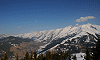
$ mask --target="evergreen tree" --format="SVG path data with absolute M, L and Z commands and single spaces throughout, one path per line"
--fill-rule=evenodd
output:
M 63 60 L 66 60 L 68 56 L 68 54 L 69 53 L 65 52 L 63 58 Z
M 63 54 L 62 50 L 59 54 L 59 59 L 62 60 L 63 58 Z
M 7 60 L 8 60 L 7 51 L 4 56 L 4 59 Z
M 57 60 L 59 60 L 61 58 L 59 57 L 60 51 L 57 51 L 55 54 L 55 55 L 54 59 Z
M 57 53 L 54 54 L 54 59 L 57 60 L 59 59 L 59 54 Z
M 30 59 L 29 53 L 27 52 L 26 51 L 25 58 L 26 59 Z
M 76 56 L 75 54 L 72 58 L 73 60 L 77 60 Z
M 86 56 L 86 60 L 92 60 L 92 59 L 89 49 L 87 44 Z
M 52 60 L 53 57 L 50 51 L 47 51 L 46 54 L 46 58 L 44 59 L 48 60 Z
M 97 56 L 98 52 L 97 53 L 96 48 L 93 47 L 93 53 L 92 58 L 93 60 L 97 60 Z
M 45 56 L 43 55 L 43 51 L 42 49 L 41 54 L 39 54 L 38 59 L 39 60 L 45 60 Z
M 33 58 L 33 52 L 31 50 L 31 54 L 30 59 L 32 60 Z
M 44 57 L 43 54 L 41 54 L 38 56 L 38 60 L 43 60 Z
M 100 38 L 98 38 L 98 40 L 96 44 L 96 48 L 93 48 L 93 60 L 100 60 Z
M 71 60 L 71 55 L 69 53 L 68 59 Z
M 16 55 L 16 60 L 20 60 L 18 58 L 18 52 Z
M 83 58 L 82 54 L 81 57 L 82 58 Z
M 34 59 L 36 60 L 37 58 L 37 54 L 35 49 L 34 55 Z

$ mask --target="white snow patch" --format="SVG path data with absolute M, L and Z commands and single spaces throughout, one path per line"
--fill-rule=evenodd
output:
M 84 53 L 76 53 L 72 54 L 71 55 L 71 60 L 74 60 L 72 58 L 75 54 L 76 56 L 77 60 L 84 60 L 82 59 L 86 60 L 84 58 L 86 54 Z

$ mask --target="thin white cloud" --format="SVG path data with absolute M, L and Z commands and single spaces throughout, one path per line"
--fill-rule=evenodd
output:
M 82 22 L 86 21 L 90 19 L 95 19 L 95 17 L 93 16 L 87 16 L 85 17 L 80 17 L 80 19 L 77 19 L 76 22 Z

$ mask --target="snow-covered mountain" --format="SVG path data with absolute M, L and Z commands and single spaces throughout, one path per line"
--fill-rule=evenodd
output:
M 63 51 L 65 47 L 65 51 L 67 47 L 69 51 L 71 49 L 73 48 L 70 48 L 70 46 L 74 47 L 76 49 L 80 48 L 84 49 L 86 46 L 83 47 L 82 45 L 87 45 L 87 44 L 91 47 L 93 47 L 95 44 L 97 40 L 97 38 L 100 34 L 100 26 L 98 25 L 93 25 L 88 23 L 88 24 L 79 25 L 77 24 L 74 26 L 70 26 L 63 28 L 52 30 L 45 31 L 35 32 L 28 33 L 16 35 L 14 35 L 15 37 L 28 38 L 35 40 L 35 41 L 47 43 L 43 46 L 40 46 L 39 52 L 40 51 L 44 49 L 44 51 L 48 50 L 49 48 L 51 50 L 56 48 L 59 47 L 60 47 L 60 51 L 61 49 L 61 47 Z M 71 46 L 73 45 L 74 45 L 76 46 Z
M 83 35 L 88 35 L 87 32 L 94 35 L 96 37 L 95 33 L 96 34 L 100 34 L 100 26 L 98 25 L 94 25 L 87 23 L 89 24 L 79 25 L 81 26 L 76 25 L 72 27 L 73 26 L 69 26 L 64 28 L 52 30 L 47 30 L 49 31 L 45 30 L 47 31 L 34 32 L 22 34 L 16 35 L 14 35 L 15 37 L 28 38 L 40 41 L 47 40 L 53 40 L 59 38 L 61 38 L 74 33 L 77 34 L 77 35 L 72 38 L 81 37 Z
M 7 37 L 11 36 L 10 35 L 6 34 L 0 34 L 0 39 Z
M 37 32 L 26 33 L 17 35 L 12 35 L 12 36 L 24 38 L 28 38 L 41 41 L 50 39 L 51 40 L 58 39 L 56 38 L 61 38 L 74 33 L 77 34 L 75 37 L 72 38 L 83 36 L 81 35 L 87 35 L 87 32 L 94 35 L 95 37 L 95 34 L 100 34 L 100 26 L 98 25 L 93 25 L 88 23 L 88 24 L 81 25 L 77 25 L 77 24 L 74 26 L 70 26 L 63 28 L 52 30 L 48 30 Z M 10 35 L 6 34 L 2 34 L 1 33 L 0 38 L 8 37 Z
M 72 53 L 77 52 L 78 52 L 82 50 L 82 51 L 86 48 L 86 44 L 87 46 L 88 44 L 91 49 L 94 45 L 95 47 L 96 40 L 97 42 L 97 37 L 100 36 L 100 26 L 98 25 L 93 25 L 88 23 L 88 24 L 79 25 L 77 24 L 74 26 L 70 26 L 63 28 L 53 30 L 49 30 L 37 32 L 26 33 L 17 35 L 12 35 L 12 36 L 24 38 L 29 38 L 39 42 L 45 43 L 45 45 L 39 47 L 41 48 L 37 50 L 41 51 L 42 50 L 47 51 L 49 48 L 49 50 L 56 49 L 64 51 L 75 51 Z M 6 35 L 7 34 L 3 35 L 0 35 L 0 38 L 8 37 L 10 35 Z

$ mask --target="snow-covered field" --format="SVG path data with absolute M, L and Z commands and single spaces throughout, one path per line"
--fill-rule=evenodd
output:
M 74 60 L 72 58 L 75 54 L 76 56 L 77 60 L 86 60 L 84 59 L 85 53 L 75 53 L 73 54 L 71 54 L 71 60 Z

